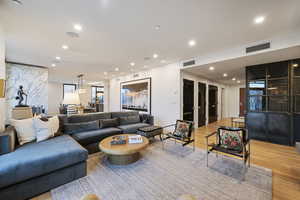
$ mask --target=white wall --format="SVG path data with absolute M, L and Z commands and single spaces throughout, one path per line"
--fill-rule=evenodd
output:
M 63 98 L 63 84 L 61 83 L 53 82 L 49 82 L 48 85 L 48 93 L 49 91 L 48 98 L 48 112 L 50 115 L 53 114 L 58 114 L 59 112 L 59 107 L 62 102 Z
M 105 80 L 107 81 L 104 81 L 104 112 L 109 112 L 110 108 L 110 87 L 109 83 L 110 84 L 109 80 Z
M 195 75 L 182 71 L 181 74 L 181 88 L 183 88 L 183 79 L 191 80 L 194 81 L 194 108 L 198 108 L 198 83 L 200 82 L 206 84 L 206 124 L 208 124 L 208 101 L 209 103 L 208 96 L 209 98 L 208 91 L 209 91 L 208 88 L 209 85 L 213 85 L 218 87 L 218 119 L 219 121 L 222 117 L 221 113 L 222 111 L 222 106 L 221 108 L 222 102 L 222 92 L 221 94 L 222 88 L 224 88 L 226 93 L 227 86 L 208 80 L 199 76 Z M 198 109 L 194 109 L 194 119 L 195 127 L 198 127 Z M 223 103 L 223 104 L 225 108 L 225 113 L 222 115 L 226 117 L 227 117 L 226 112 L 226 108 L 227 102 L 224 98 Z M 183 90 L 181 90 L 181 102 L 183 102 Z M 181 112 L 183 109 L 183 103 L 181 103 Z M 181 117 L 182 119 L 182 115 L 181 113 Z
M 218 103 L 219 101 L 218 110 L 218 119 L 221 120 L 222 104 L 222 88 L 224 88 L 223 109 L 223 117 L 239 116 L 239 87 L 229 87 L 200 77 L 195 75 L 180 71 L 180 63 L 175 63 L 167 66 L 155 68 L 150 70 L 112 79 L 109 84 L 109 111 L 120 111 L 120 83 L 125 81 L 136 80 L 151 77 L 152 79 L 152 114 L 155 119 L 155 124 L 160 125 L 165 125 L 174 123 L 178 119 L 182 119 L 182 111 L 183 93 L 182 89 L 183 83 L 183 79 L 186 79 L 195 81 L 194 94 L 196 94 L 194 97 L 195 107 L 198 108 L 198 81 L 209 85 L 213 85 L 218 87 Z M 195 125 L 198 126 L 198 109 L 195 109 L 194 114 Z M 208 124 L 208 104 L 206 105 L 207 122 Z M 206 97 L 208 102 L 208 87 Z
M 173 124 L 176 120 L 180 118 L 180 71 L 179 64 L 175 63 L 163 67 L 155 68 L 151 69 L 147 71 L 136 73 L 137 76 L 131 75 L 121 77 L 110 80 L 110 111 L 120 111 L 120 83 L 125 81 L 136 80 L 151 77 L 152 81 L 152 106 L 151 110 L 155 120 L 155 124 L 160 125 L 164 125 Z
M 235 86 L 227 87 L 227 90 L 225 96 L 227 104 L 225 105 L 229 108 L 225 109 L 227 110 L 227 117 L 238 117 L 239 115 L 240 92 L 240 88 L 245 88 L 245 85 L 238 85 L 240 86 Z
M 0 25 L 0 79 L 5 79 L 6 74 L 5 69 L 5 46 L 4 33 L 2 28 Z M 0 98 L 0 131 L 4 130 L 5 123 L 6 109 L 5 102 L 5 98 Z

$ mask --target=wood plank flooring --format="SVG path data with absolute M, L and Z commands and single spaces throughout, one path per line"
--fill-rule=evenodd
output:
M 292 147 L 274 144 L 253 140 L 251 142 L 251 163 L 268 168 L 273 169 L 273 200 L 293 200 L 300 199 L 300 155 L 296 148 Z M 197 129 L 195 132 L 196 146 L 200 148 L 206 148 L 205 143 L 204 136 L 209 134 L 215 131 L 217 127 L 221 125 L 225 125 L 230 126 L 231 124 L 230 120 L 226 119 Z M 212 138 L 213 142 L 216 138 Z
M 295 147 L 286 146 L 273 144 L 259 141 L 251 140 L 251 163 L 268 168 L 273 169 L 273 200 L 295 200 L 300 199 L 300 155 L 297 151 Z M 205 141 L 204 137 L 209 134 L 215 131 L 217 127 L 221 125 L 226 125 L 230 127 L 231 123 L 229 119 L 225 119 L 208 125 L 200 128 L 196 129 L 195 133 L 196 143 L 196 147 L 201 148 L 205 148 Z M 51 196 L 49 192 L 32 199 L 33 200 L 51 200 Z M 214 141 L 214 138 L 210 139 Z

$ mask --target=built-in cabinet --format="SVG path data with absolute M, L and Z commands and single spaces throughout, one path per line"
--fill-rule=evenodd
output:
M 246 121 L 246 125 L 248 129 L 250 138 L 281 144 L 289 145 L 293 145 L 296 140 L 300 140 L 299 130 L 300 108 L 300 59 L 292 60 L 279 62 L 246 67 L 246 89 L 247 87 L 246 96 L 247 110 Z

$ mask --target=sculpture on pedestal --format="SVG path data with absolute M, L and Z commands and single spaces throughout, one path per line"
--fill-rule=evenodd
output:
M 23 86 L 21 85 L 20 84 L 19 89 L 17 93 L 17 95 L 15 99 L 19 101 L 18 103 L 19 104 L 15 106 L 17 107 L 29 107 L 27 104 L 27 96 L 28 96 L 23 90 Z M 25 104 L 23 104 L 24 99 L 24 95 L 26 97 Z

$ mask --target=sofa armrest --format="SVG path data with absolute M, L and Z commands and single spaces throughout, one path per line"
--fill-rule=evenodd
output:
M 146 124 L 154 125 L 154 117 L 152 115 L 148 114 L 139 114 L 141 122 L 148 123 Z
M 16 142 L 16 138 L 15 129 L 11 126 L 9 126 L 4 132 L 0 132 L 0 155 L 2 155 L 14 151 Z

